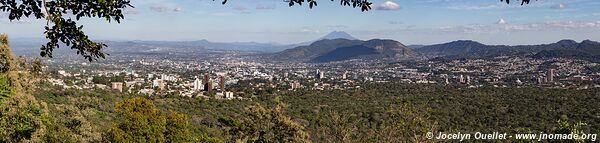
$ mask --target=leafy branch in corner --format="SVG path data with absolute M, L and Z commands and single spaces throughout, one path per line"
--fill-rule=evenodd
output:
M 105 19 L 107 22 L 115 21 L 119 23 L 124 17 L 123 10 L 128 7 L 133 8 L 129 0 L 42 0 L 0 0 L 0 11 L 7 12 L 9 20 L 19 20 L 24 17 L 28 18 L 33 17 L 37 19 L 47 19 L 44 35 L 49 41 L 41 47 L 40 55 L 43 57 L 53 57 L 53 50 L 60 47 L 60 43 L 68 46 L 89 61 L 93 61 L 101 58 L 105 58 L 105 53 L 101 51 L 108 45 L 92 41 L 83 31 L 83 25 L 77 25 L 76 21 L 84 17 Z
M 521 0 L 521 5 L 528 4 L 530 4 L 528 3 L 532 0 Z M 501 0 L 501 2 L 507 1 L 505 2 L 508 4 L 510 4 L 510 0 Z

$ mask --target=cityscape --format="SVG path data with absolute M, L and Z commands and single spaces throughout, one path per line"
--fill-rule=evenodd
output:
M 42 142 L 81 143 L 111 142 L 120 143 L 270 143 L 321 143 L 488 142 L 597 142 L 600 125 L 600 3 L 594 0 L 493 0 L 489 1 L 469 0 L 330 0 L 241 1 L 139 0 L 0 0 L 0 143 Z
M 235 87 L 244 86 L 250 86 L 254 90 L 263 90 L 267 88 L 272 88 L 278 90 L 290 90 L 305 89 L 309 90 L 346 89 L 359 88 L 362 83 L 377 83 L 396 82 L 408 84 L 433 84 L 455 86 L 466 88 L 493 87 L 497 88 L 508 87 L 531 87 L 577 89 L 599 88 L 600 64 L 588 61 L 566 58 L 537 59 L 525 57 L 498 57 L 491 59 L 474 59 L 433 61 L 429 60 L 405 62 L 396 62 L 353 60 L 349 61 L 323 64 L 266 62 L 258 57 L 246 56 L 238 56 L 224 53 L 219 57 L 205 61 L 184 61 L 157 59 L 151 59 L 133 60 L 127 57 L 121 57 L 99 63 L 89 63 L 84 61 L 60 62 L 49 62 L 52 66 L 47 67 L 51 74 L 50 83 L 66 88 L 83 89 L 90 89 L 94 88 L 151 95 L 172 94 L 188 97 L 196 97 L 222 99 L 243 99 L 240 95 L 245 93 L 235 93 Z

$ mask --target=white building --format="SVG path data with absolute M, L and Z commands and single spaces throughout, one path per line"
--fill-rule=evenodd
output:
M 157 79 L 153 80 L 153 85 L 152 83 L 153 87 L 157 87 L 161 89 L 164 89 L 165 83 L 162 79 Z
M 116 90 L 120 92 L 124 91 L 123 90 L 123 83 L 121 82 L 112 82 L 111 84 L 111 88 L 112 90 Z
M 203 90 L 203 86 L 202 81 L 197 78 L 197 76 L 196 76 L 194 81 L 193 84 L 193 90 Z
M 175 76 L 171 75 L 162 74 L 161 77 L 162 80 L 167 81 L 174 81 L 172 82 L 177 81 L 177 78 Z
M 225 98 L 228 99 L 233 99 L 234 98 L 233 93 L 234 92 L 225 92 Z

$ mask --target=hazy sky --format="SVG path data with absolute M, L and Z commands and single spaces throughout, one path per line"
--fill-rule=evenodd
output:
M 373 11 L 362 12 L 358 9 L 340 6 L 338 1 L 320 0 L 317 7 L 310 9 L 305 5 L 290 7 L 282 0 L 231 0 L 225 5 L 221 5 L 219 0 L 132 0 L 135 8 L 127 10 L 124 21 L 120 24 L 107 22 L 97 19 L 86 19 L 79 23 L 85 25 L 84 30 L 95 39 L 110 40 L 195 40 L 206 39 L 211 41 L 238 42 L 252 41 L 261 42 L 297 43 L 316 39 L 334 30 L 345 31 L 360 39 L 384 38 L 397 40 L 406 44 L 428 44 L 441 43 L 463 39 L 475 40 L 488 44 L 532 44 L 556 42 L 561 39 L 573 39 L 578 41 L 587 39 L 600 40 L 600 0 L 542 0 L 534 1 L 529 5 L 522 6 L 516 3 L 509 5 L 496 0 L 374 0 Z M 6 13 L 0 13 L 0 33 L 8 33 L 12 38 L 31 37 L 42 37 L 45 20 L 25 19 L 18 21 L 8 21 Z

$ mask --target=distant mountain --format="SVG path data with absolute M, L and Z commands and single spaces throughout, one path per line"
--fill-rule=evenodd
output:
M 108 45 L 108 48 L 104 49 L 104 51 L 110 54 L 154 54 L 177 53 L 177 52 L 189 54 L 206 52 L 208 50 L 220 50 L 237 51 L 255 52 L 272 53 L 295 47 L 290 45 L 267 43 L 245 42 L 213 42 L 205 40 L 187 41 L 148 41 L 134 40 L 132 41 L 99 41 Z M 41 38 L 16 38 L 11 40 L 11 46 L 16 55 L 33 56 L 39 56 L 41 45 L 45 44 L 46 40 Z M 54 53 L 58 55 L 75 53 L 68 47 L 61 44 L 61 48 L 55 49 Z
M 340 61 L 352 59 L 392 59 L 397 60 L 413 58 L 417 55 L 413 51 L 401 43 L 393 40 L 386 40 L 375 39 L 366 41 L 359 45 L 338 48 L 333 51 L 315 58 L 310 61 L 319 63 L 326 62 Z
M 309 45 L 305 46 L 301 46 L 294 48 L 285 50 L 281 52 L 273 54 L 273 58 L 281 60 L 300 61 L 307 61 L 330 52 L 338 48 L 343 47 L 347 47 L 351 46 L 358 45 L 364 42 L 359 40 L 338 39 L 334 39 L 330 40 L 326 39 L 324 40 L 317 41 Z
M 484 50 L 488 48 L 488 46 L 474 41 L 466 40 L 462 40 L 458 41 L 455 41 L 447 43 L 434 45 L 426 46 L 424 46 L 415 50 L 416 51 L 423 54 L 431 55 L 448 56 L 459 55 L 472 52 Z
M 585 40 L 583 41 L 577 45 L 577 49 L 580 50 L 587 52 L 594 55 L 600 55 L 600 42 L 593 41 L 589 40 Z
M 407 47 L 414 50 L 415 49 L 421 48 L 427 46 L 425 45 L 407 45 Z
M 334 31 L 330 33 L 319 39 L 317 40 L 330 39 L 343 39 L 354 40 L 358 40 L 358 39 L 343 31 Z
M 579 55 L 583 57 L 592 57 L 596 55 L 600 55 L 600 43 L 594 41 L 586 40 L 580 43 L 572 40 L 562 40 L 555 43 L 536 45 L 519 45 L 515 46 L 497 45 L 487 45 L 479 43 L 475 41 L 465 40 L 460 40 L 447 43 L 427 46 L 415 49 L 415 50 L 420 56 L 433 57 L 458 58 L 479 58 L 503 56 L 521 55 L 525 56 L 544 57 L 561 57 L 559 56 L 575 57 L 572 55 Z M 582 56 L 583 53 L 590 54 L 587 56 Z
M 393 40 L 386 40 L 376 39 L 365 41 L 358 40 L 338 39 L 328 40 L 330 39 L 324 39 L 307 46 L 301 46 L 274 54 L 272 58 L 279 60 L 313 62 L 327 62 L 340 61 L 352 59 L 371 59 L 375 58 L 380 59 L 403 59 L 414 58 L 416 54 L 410 49 L 401 43 Z
M 206 40 L 198 40 L 194 41 L 129 41 L 142 44 L 147 44 L 167 46 L 193 47 L 200 47 L 213 50 L 224 50 L 243 51 L 266 52 L 270 53 L 282 51 L 289 48 L 292 48 L 292 46 L 287 45 L 267 43 L 247 42 L 213 42 Z
M 310 41 L 304 42 L 295 45 L 298 46 L 302 46 L 309 45 L 317 41 L 328 39 L 330 40 L 337 39 L 357 40 L 360 40 L 343 31 L 333 31 L 318 39 Z
M 566 46 L 571 47 L 569 48 L 546 50 L 541 51 L 531 57 L 538 58 L 570 58 L 587 60 L 595 62 L 600 62 L 600 43 L 595 41 L 587 40 L 585 40 L 580 43 L 576 43 L 576 42 L 571 40 L 566 43 L 567 41 L 563 40 L 562 43 Z M 560 43 L 562 42 L 557 42 Z

